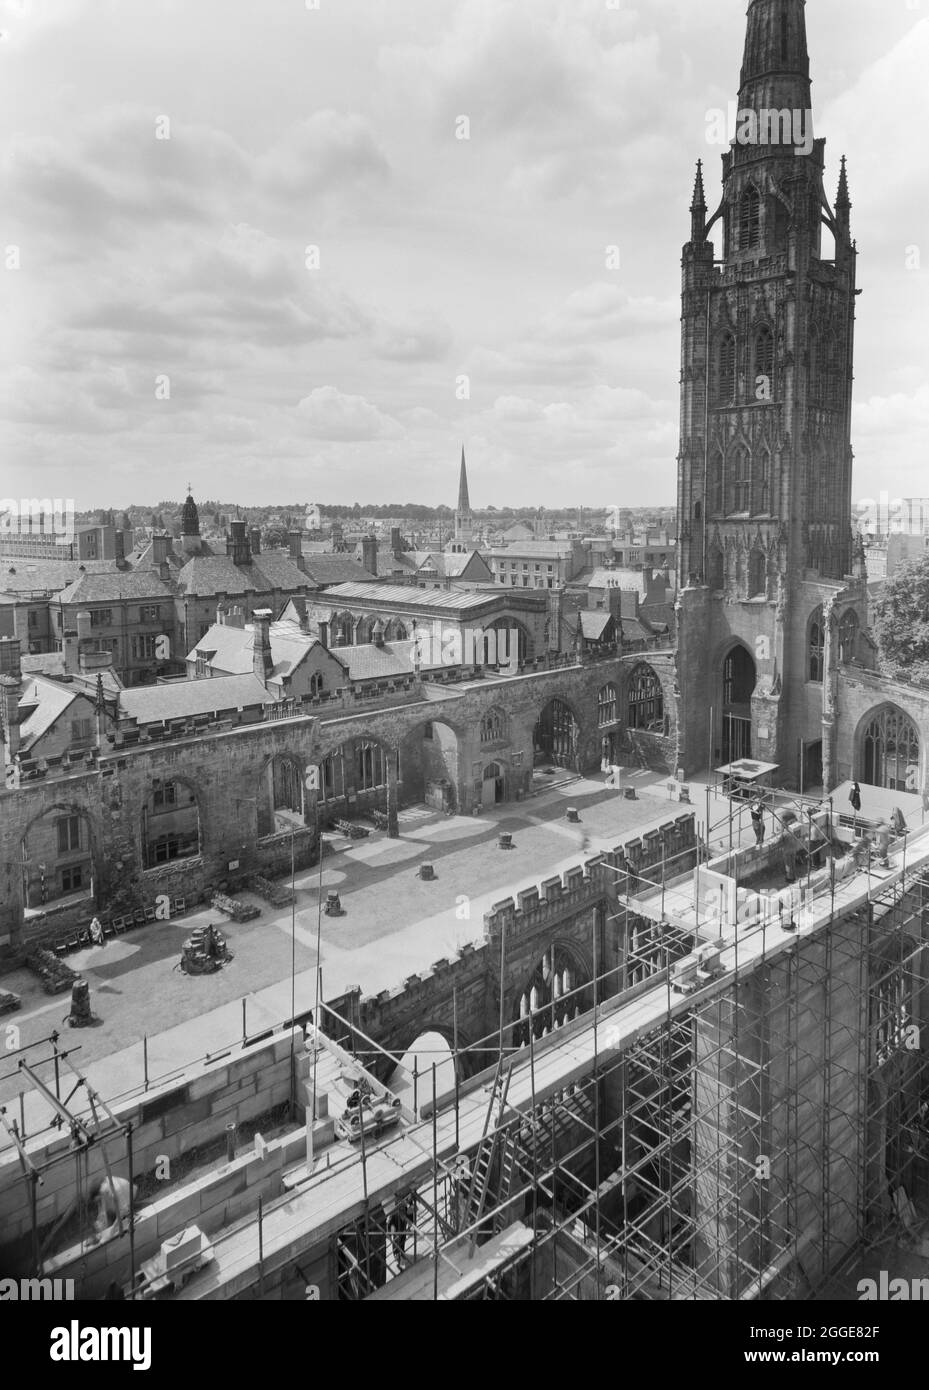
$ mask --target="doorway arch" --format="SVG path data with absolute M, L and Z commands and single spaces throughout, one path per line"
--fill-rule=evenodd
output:
M 754 660 L 746 647 L 738 642 L 724 655 L 721 666 L 721 693 L 720 707 L 722 716 L 721 745 L 722 761 L 724 765 L 752 756 L 752 732 L 751 699 L 757 683 L 757 672 Z

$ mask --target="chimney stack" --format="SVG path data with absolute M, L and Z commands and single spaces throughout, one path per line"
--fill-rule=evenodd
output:
M 399 527 L 392 527 L 390 543 L 393 556 L 398 557 L 403 553 L 401 532 Z
M 19 638 L 1 638 L 0 643 L 0 721 L 6 758 L 9 763 L 14 762 L 18 754 L 20 741 L 19 718 L 19 703 L 22 691 L 21 649 Z
M 291 561 L 303 572 L 305 573 L 306 565 L 302 547 L 303 537 L 301 532 L 295 530 L 288 533 L 289 551 Z
M 152 539 L 152 560 L 153 566 L 159 567 L 167 561 L 169 542 L 170 538 L 165 534 L 153 534 Z
M 328 621 L 320 619 L 317 624 L 318 630 L 318 639 L 320 643 L 324 648 L 329 649 L 330 633 L 330 625 Z
M 362 566 L 372 575 L 377 576 L 377 562 L 378 544 L 375 535 L 370 535 L 363 538 L 361 542 L 362 552 Z
M 62 639 L 62 653 L 65 674 L 70 675 L 77 674 L 80 669 L 79 646 L 78 632 L 74 629 L 68 629 L 63 632 Z
M 261 533 L 259 528 L 250 528 L 249 533 L 251 552 L 253 556 L 261 555 Z
M 265 686 L 273 670 L 273 662 L 270 635 L 270 625 L 273 612 L 267 608 L 253 612 L 253 669 L 256 676 Z

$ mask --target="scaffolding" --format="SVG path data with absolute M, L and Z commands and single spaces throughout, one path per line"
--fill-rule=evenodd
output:
M 858 873 L 837 871 L 832 845 L 818 846 L 813 820 L 822 803 L 779 793 L 770 808 L 776 824 L 800 826 L 805 876 L 777 914 L 759 913 L 714 942 L 725 968 L 698 969 L 695 982 L 682 967 L 704 964 L 708 924 L 679 910 L 694 876 L 670 861 L 651 879 L 622 880 L 606 926 L 622 941 L 620 966 L 598 971 L 596 925 L 592 937 L 594 973 L 568 996 L 472 1045 L 483 1063 L 497 1047 L 481 1140 L 470 1154 L 433 1155 L 432 1178 L 374 1216 L 381 1260 L 365 1288 L 347 1273 L 339 1297 L 547 1300 L 796 1300 L 819 1296 L 835 1277 L 891 1235 L 906 1237 L 929 1212 L 929 1056 L 921 1027 L 929 1009 L 929 836 L 902 836 L 878 863 L 862 855 Z M 593 1056 L 583 1075 L 555 1090 L 536 1089 L 539 1064 L 567 1029 L 592 1028 Z M 732 812 L 719 824 L 701 826 L 701 865 L 732 833 Z M 647 1002 L 652 1023 L 619 1037 L 616 1019 Z M 514 1069 L 529 1064 L 530 1103 L 515 1103 L 509 1081 Z M 455 1050 L 456 1070 L 467 1066 L 467 1051 Z M 733 873 L 743 853 L 733 833 Z M 403 1249 L 397 1245 L 398 1208 L 402 1209 Z M 570 1000 L 583 998 L 584 1013 L 572 1012 Z

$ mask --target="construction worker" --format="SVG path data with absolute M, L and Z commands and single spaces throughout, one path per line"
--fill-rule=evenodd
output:
M 751 810 L 751 816 L 752 826 L 755 836 L 756 846 L 761 847 L 764 842 L 766 829 L 764 821 L 764 808 L 761 799 L 756 799 L 752 805 Z

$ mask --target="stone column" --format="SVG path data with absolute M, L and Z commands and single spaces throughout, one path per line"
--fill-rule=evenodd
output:
M 387 833 L 390 838 L 399 838 L 398 813 L 398 801 L 397 750 L 391 747 L 387 749 L 385 756 L 387 771 L 387 806 L 388 828 Z

